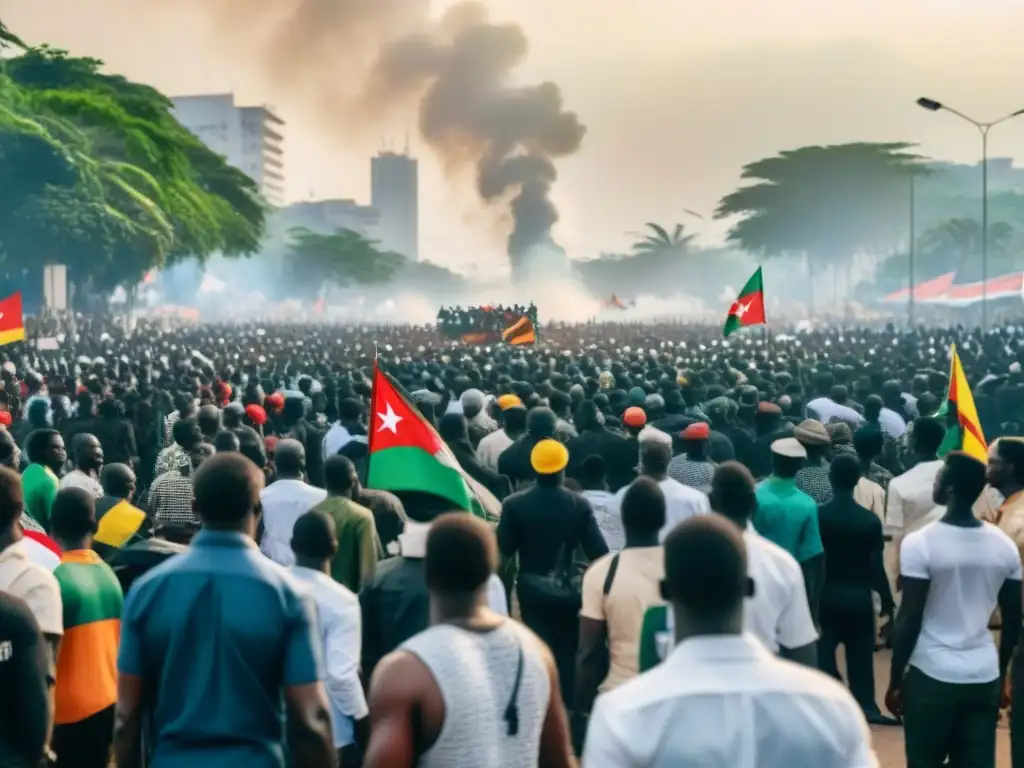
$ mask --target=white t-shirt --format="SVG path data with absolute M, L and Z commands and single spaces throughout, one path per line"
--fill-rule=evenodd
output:
M 666 522 L 659 534 L 659 541 L 663 543 L 669 532 L 679 524 L 685 520 L 698 515 L 711 513 L 709 498 L 706 494 L 694 488 L 682 484 L 670 477 L 657 482 L 665 497 L 666 505 Z M 619 490 L 615 495 L 613 504 L 609 505 L 609 514 L 614 514 L 621 521 L 621 509 L 622 501 L 629 487 L 628 485 Z
M 820 397 L 808 402 L 807 409 L 812 412 L 811 416 L 816 416 L 818 421 L 828 425 L 834 417 L 846 422 L 859 425 L 864 422 L 864 417 L 854 409 L 844 405 L 839 404 L 827 397 Z
M 611 492 L 600 490 L 584 490 L 581 495 L 590 502 L 596 521 L 610 551 L 615 552 L 622 550 L 625 545 L 625 535 L 621 520 L 621 510 L 615 496 Z
M 1009 537 L 995 526 L 985 523 L 978 527 L 966 528 L 950 525 L 939 520 L 909 534 L 903 539 L 900 552 L 901 574 L 907 578 L 926 579 L 930 581 L 921 631 L 909 663 L 931 678 L 950 683 L 986 683 L 999 678 L 998 653 L 988 626 L 1002 586 L 1006 580 L 1022 580 L 1022 569 L 1017 547 Z

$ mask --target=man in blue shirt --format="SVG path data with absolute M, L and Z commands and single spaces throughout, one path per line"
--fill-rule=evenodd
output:
M 203 463 L 194 477 L 195 510 L 203 526 L 189 550 L 148 573 L 135 584 L 125 603 L 118 665 L 119 677 L 115 750 L 119 767 L 140 765 L 142 721 L 148 718 L 147 745 L 151 766 L 245 766 L 249 768 L 282 768 L 285 764 L 285 713 L 288 718 L 287 744 L 291 766 L 334 766 L 335 760 L 327 697 L 324 689 L 313 602 L 289 574 L 261 554 L 254 543 L 263 477 L 255 465 L 239 453 L 223 453 Z
M 802 568 L 812 616 L 817 627 L 817 611 L 824 566 L 824 552 L 819 530 L 817 505 L 811 497 L 797 488 L 795 475 L 802 467 L 807 455 L 804 447 L 794 438 L 782 438 L 771 443 L 773 474 L 757 486 L 756 493 L 758 507 L 751 520 L 756 531 L 793 555 Z

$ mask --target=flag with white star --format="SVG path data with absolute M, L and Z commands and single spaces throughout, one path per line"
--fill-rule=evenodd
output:
M 766 323 L 763 289 L 762 272 L 760 266 L 741 290 L 737 299 L 729 309 L 723 330 L 723 336 L 727 337 L 737 329 L 753 325 L 762 325 Z

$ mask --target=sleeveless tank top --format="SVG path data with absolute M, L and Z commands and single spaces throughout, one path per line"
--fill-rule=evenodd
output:
M 415 655 L 430 671 L 438 686 L 445 705 L 444 722 L 436 742 L 424 754 L 417 765 L 423 768 L 537 768 L 541 733 L 550 696 L 550 680 L 537 639 L 514 620 L 508 620 L 490 632 L 475 632 L 448 625 L 438 625 L 427 629 L 405 642 L 400 648 Z M 518 669 L 520 647 L 523 655 L 522 673 L 517 696 L 518 731 L 511 736 L 505 714 L 512 696 Z

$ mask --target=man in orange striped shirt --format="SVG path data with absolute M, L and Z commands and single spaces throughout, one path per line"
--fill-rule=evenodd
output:
M 53 573 L 61 588 L 65 632 L 58 656 L 55 695 L 55 726 L 52 746 L 57 755 L 57 765 L 78 768 L 107 768 L 113 736 L 117 678 L 116 666 L 123 601 L 122 589 L 114 573 L 92 549 L 92 538 L 97 528 L 94 497 L 85 490 L 73 487 L 60 490 L 53 504 L 50 519 L 52 534 L 63 550 L 60 564 Z

